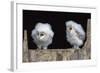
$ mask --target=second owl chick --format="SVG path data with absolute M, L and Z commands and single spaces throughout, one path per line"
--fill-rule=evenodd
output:
M 73 47 L 74 48 L 79 49 L 80 46 L 83 45 L 83 41 L 85 40 L 85 33 L 81 25 L 73 21 L 68 21 L 64 24 L 66 24 L 66 36 L 67 40 Z

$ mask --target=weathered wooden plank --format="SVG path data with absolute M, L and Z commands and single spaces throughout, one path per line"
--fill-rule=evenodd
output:
M 86 35 L 87 39 L 84 45 L 83 50 L 84 55 L 87 55 L 83 57 L 86 58 L 84 59 L 91 58 L 91 20 L 89 18 L 87 21 L 87 34 Z
M 23 48 L 23 62 L 28 62 L 29 60 L 28 50 L 28 46 L 27 35 L 27 30 L 24 30 L 24 35 Z
M 30 55 L 31 57 L 30 56 L 30 61 L 35 61 L 33 62 L 38 61 L 57 61 L 70 59 L 68 58 L 73 54 L 75 49 L 54 49 L 42 50 L 38 49 L 40 50 L 36 49 L 38 50 L 29 50 Z

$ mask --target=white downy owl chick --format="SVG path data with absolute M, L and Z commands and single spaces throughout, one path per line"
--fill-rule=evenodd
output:
M 54 34 L 54 32 L 53 32 L 51 27 L 50 24 L 46 23 L 37 23 L 35 27 L 32 31 L 31 35 L 33 39 L 33 42 L 37 45 L 38 49 L 47 49 L 48 47 L 52 42 Z
M 83 41 L 85 40 L 85 33 L 81 25 L 82 24 L 79 24 L 73 21 L 67 21 L 66 24 L 66 36 L 67 40 L 73 47 L 74 48 L 79 49 L 80 46 L 83 45 Z

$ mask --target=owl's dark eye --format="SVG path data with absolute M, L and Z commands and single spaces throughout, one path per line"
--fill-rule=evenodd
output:
M 70 30 L 72 30 L 71 26 L 69 29 Z
M 44 36 L 44 34 L 40 34 L 40 36 Z

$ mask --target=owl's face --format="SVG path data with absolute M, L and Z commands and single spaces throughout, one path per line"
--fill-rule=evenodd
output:
M 37 38 L 40 40 L 44 40 L 47 35 L 45 32 L 37 32 Z
M 77 36 L 77 34 L 74 28 L 75 27 L 70 26 L 67 26 L 67 32 L 68 34 Z

